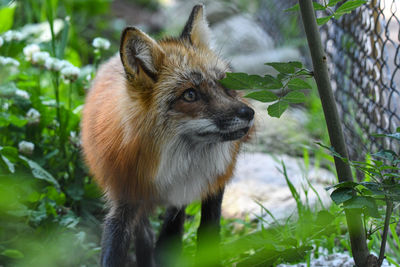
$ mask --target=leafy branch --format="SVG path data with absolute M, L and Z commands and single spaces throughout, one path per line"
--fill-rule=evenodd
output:
M 365 217 L 381 218 L 378 208 L 378 203 L 386 207 L 385 217 L 383 227 L 382 239 L 378 261 L 378 265 L 381 266 L 384 258 L 387 237 L 390 224 L 396 222 L 390 221 L 393 210 L 394 203 L 400 202 L 400 155 L 393 150 L 385 149 L 371 155 L 374 158 L 369 162 L 351 161 L 346 158 L 342 157 L 330 147 L 319 144 L 321 146 L 329 150 L 333 156 L 338 157 L 351 166 L 365 174 L 365 181 L 361 182 L 354 182 L 352 181 L 339 183 L 326 188 L 327 190 L 334 189 L 331 195 L 332 200 L 338 205 L 342 205 L 343 209 L 354 209 L 361 210 Z M 391 138 L 400 142 L 400 127 L 392 134 L 376 134 L 375 137 L 382 137 Z M 378 231 L 381 227 L 376 227 L 378 229 L 366 231 L 367 236 L 371 236 L 374 232 Z M 366 222 L 364 226 L 366 229 Z
M 301 62 L 294 61 L 285 63 L 281 62 L 264 63 L 274 69 L 279 73 L 275 76 L 269 75 L 262 76 L 256 75 L 251 75 L 244 73 L 227 73 L 227 77 L 219 81 L 222 85 L 230 89 L 237 90 L 251 90 L 253 91 L 245 95 L 245 97 L 257 100 L 266 103 L 272 103 L 267 109 L 270 116 L 279 118 L 288 107 L 290 103 L 301 103 L 305 101 L 305 94 L 301 90 L 311 89 L 312 87 L 305 79 L 313 76 L 312 72 L 304 68 Z
M 326 23 L 333 18 L 338 19 L 345 14 L 350 13 L 354 10 L 367 2 L 368 1 L 362 0 L 352 0 L 346 1 L 338 6 L 335 11 L 334 8 L 342 0 L 331 0 L 329 1 L 323 0 L 323 5 L 317 2 L 313 2 L 314 10 L 319 11 L 323 11 L 324 13 L 329 15 L 317 18 L 317 24 L 320 26 Z M 284 11 L 288 12 L 301 10 L 298 3 Z

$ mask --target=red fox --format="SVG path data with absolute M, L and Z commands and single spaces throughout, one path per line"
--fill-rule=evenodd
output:
M 85 160 L 96 180 L 103 190 L 111 208 L 105 220 L 102 241 L 101 266 L 122 266 L 126 263 L 130 240 L 134 239 L 137 266 L 157 266 L 163 264 L 162 255 L 170 240 L 176 240 L 180 245 L 185 215 L 184 206 L 196 200 L 202 200 L 201 221 L 198 231 L 198 246 L 205 242 L 204 229 L 209 229 L 218 236 L 222 197 L 225 185 L 232 175 L 240 147 L 253 127 L 254 112 L 240 97 L 236 92 L 225 88 L 217 82 L 225 76 L 230 67 L 210 49 L 210 35 L 203 5 L 197 5 L 193 9 L 180 36 L 156 41 L 135 27 L 128 27 L 122 33 L 119 56 L 115 56 L 101 66 L 86 99 L 82 120 L 82 141 Z M 167 208 L 160 234 L 155 244 L 148 217 L 157 206 L 163 206 Z

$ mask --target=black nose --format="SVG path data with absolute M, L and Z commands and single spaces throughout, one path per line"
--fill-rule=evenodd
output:
M 254 118 L 254 113 L 255 113 L 253 109 L 247 106 L 243 106 L 239 108 L 237 112 L 237 116 L 242 119 L 251 120 Z

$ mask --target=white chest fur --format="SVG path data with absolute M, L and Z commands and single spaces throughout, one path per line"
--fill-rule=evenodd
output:
M 179 137 L 175 137 L 172 141 L 166 144 L 162 152 L 159 168 L 156 178 L 156 183 L 163 201 L 170 205 L 179 206 L 188 204 L 195 200 L 199 200 L 202 194 L 208 190 L 208 186 L 214 182 L 218 176 L 224 174 L 228 166 L 232 159 L 232 154 L 233 144 L 230 142 L 196 145 L 189 145 L 189 143 Z

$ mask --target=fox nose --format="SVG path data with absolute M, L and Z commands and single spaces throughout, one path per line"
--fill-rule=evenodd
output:
M 251 120 L 254 118 L 254 113 L 255 113 L 253 109 L 247 106 L 242 106 L 238 109 L 237 114 L 237 116 L 242 119 Z

